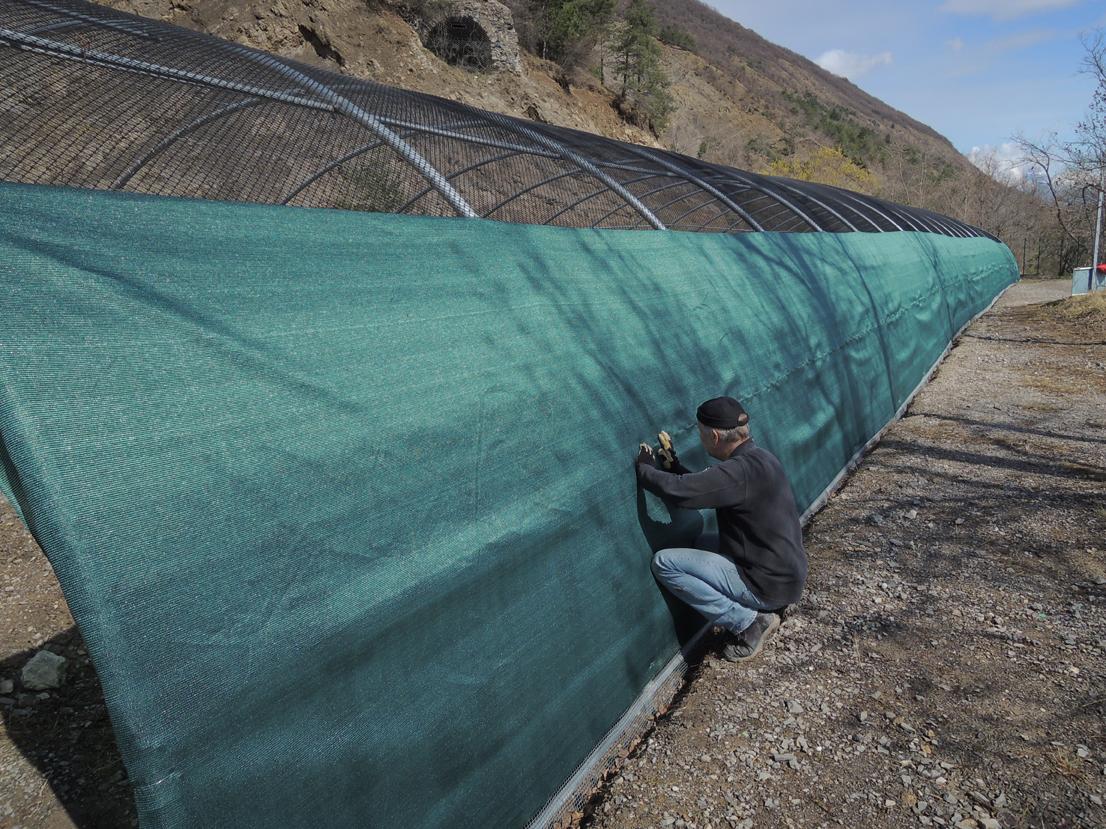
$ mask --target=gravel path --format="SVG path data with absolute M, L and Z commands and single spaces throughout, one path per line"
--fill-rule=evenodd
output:
M 1022 282 L 970 330 L 908 412 L 813 522 L 806 535 L 812 564 L 809 592 L 762 657 L 750 665 L 730 665 L 710 651 L 695 670 L 687 692 L 593 802 L 584 824 L 599 827 L 881 827 L 892 826 L 1025 827 L 1106 826 L 1106 734 L 1106 621 L 1106 322 L 1064 320 L 1034 303 L 1066 295 L 1068 283 Z M 0 505 L 0 680 L 16 686 L 0 696 L 0 827 L 125 827 L 133 824 L 132 796 L 110 730 L 99 686 L 47 561 L 5 503 Z M 43 645 L 69 659 L 68 676 L 60 689 L 35 693 L 19 686 L 19 669 Z
M 700 663 L 685 695 L 593 802 L 583 824 L 606 829 L 758 827 L 1106 827 L 1106 681 L 1106 319 L 1073 323 L 1034 303 L 1067 295 L 1067 282 L 1022 282 L 973 325 L 908 411 L 807 529 L 811 574 L 807 595 L 760 660 L 745 666 L 726 663 L 715 648 Z

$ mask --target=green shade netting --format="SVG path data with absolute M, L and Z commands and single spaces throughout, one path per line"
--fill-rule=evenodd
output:
M 631 466 L 638 442 L 667 427 L 690 463 L 699 462 L 692 412 L 706 398 L 730 393 L 746 403 L 756 439 L 782 459 L 801 509 L 816 499 L 856 452 L 892 418 L 961 326 L 1018 277 L 1013 256 L 995 241 L 912 233 L 719 235 L 588 230 L 166 199 L 0 184 L 0 432 L 5 488 L 53 565 L 94 660 L 145 827 L 518 827 L 532 819 L 679 648 L 676 623 L 651 574 L 643 525 L 667 520 L 663 506 L 638 492 Z

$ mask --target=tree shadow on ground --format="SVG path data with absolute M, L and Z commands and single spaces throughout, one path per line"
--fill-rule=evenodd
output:
M 1021 426 L 1005 422 L 994 422 L 986 421 L 948 414 L 940 414 L 928 411 L 912 410 L 904 416 L 904 420 L 913 417 L 926 417 L 938 420 L 954 422 L 969 426 L 975 426 L 990 430 L 1010 432 L 1021 434 L 1034 435 L 1062 441 L 1071 441 L 1089 443 L 1106 444 L 1106 438 L 1100 438 L 1087 435 L 1076 435 Z
M 0 704 L 0 711 L 9 740 L 36 769 L 78 829 L 119 829 L 138 826 L 131 785 L 127 778 L 104 702 L 102 689 L 94 669 L 83 652 L 83 640 L 74 626 L 52 637 L 40 647 L 18 652 L 0 660 L 0 676 L 14 678 L 16 689 L 11 696 L 12 704 Z M 20 670 L 33 655 L 44 649 L 67 658 L 66 677 L 61 687 L 48 691 L 48 698 L 38 699 L 39 692 L 23 689 L 19 679 Z

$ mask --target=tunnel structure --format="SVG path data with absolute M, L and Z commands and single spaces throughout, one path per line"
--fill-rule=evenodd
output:
M 0 0 L 0 487 L 51 561 L 100 678 L 142 826 L 551 826 L 572 812 L 679 683 L 689 653 L 709 625 L 663 594 L 648 571 L 651 552 L 710 525 L 711 515 L 673 509 L 637 488 L 631 463 L 638 443 L 667 428 L 688 465 L 708 463 L 696 444 L 695 405 L 725 393 L 745 402 L 755 440 L 781 458 L 801 509 L 809 516 L 924 383 L 957 334 L 1018 276 L 1010 250 L 983 231 L 946 216 L 823 185 L 761 175 L 375 84 L 77 0 Z

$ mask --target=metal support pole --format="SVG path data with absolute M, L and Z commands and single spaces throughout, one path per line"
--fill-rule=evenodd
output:
M 1091 268 L 1089 274 L 1088 292 L 1094 291 L 1095 280 L 1100 254 L 1100 244 L 1103 218 L 1104 196 L 1106 196 L 1106 164 L 1103 164 L 1100 173 L 1099 191 L 1094 238 L 1093 243 Z

